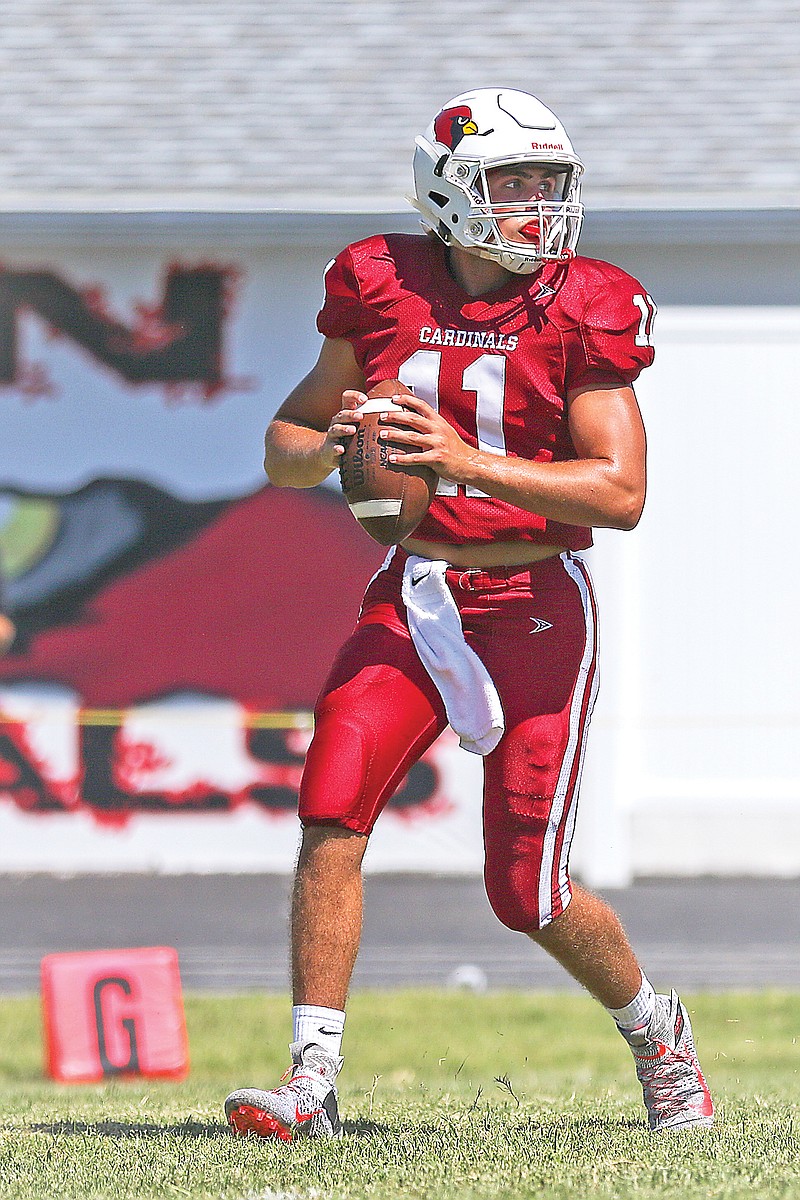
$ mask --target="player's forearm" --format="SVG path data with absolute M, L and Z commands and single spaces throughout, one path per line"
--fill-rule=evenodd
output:
M 609 459 L 582 459 L 559 462 L 539 463 L 523 459 L 475 452 L 457 483 L 474 486 L 494 497 L 555 521 L 568 524 L 629 530 L 635 527 L 641 515 L 645 496 L 644 477 L 639 471 L 627 471 Z
M 0 612 L 0 655 L 4 654 L 12 645 L 15 635 L 15 626 L 11 621 L 4 613 Z
M 336 464 L 330 462 L 326 449 L 326 435 L 317 429 L 277 419 L 271 422 L 266 432 L 264 467 L 271 484 L 281 487 L 308 488 L 321 484 L 331 472 Z

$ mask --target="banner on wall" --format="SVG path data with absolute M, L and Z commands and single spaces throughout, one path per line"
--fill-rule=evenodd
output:
M 24 685 L 0 688 L 0 822 L 4 870 L 287 871 L 293 866 L 299 831 L 296 813 L 299 782 L 313 722 L 307 712 L 257 712 L 233 701 L 186 693 L 124 710 L 82 708 L 74 695 L 50 685 Z M 369 868 L 383 870 L 475 871 L 480 869 L 480 803 L 474 764 L 449 730 L 406 776 L 391 800 L 370 849 Z
M 6 603 L 18 631 L 11 652 L 0 661 L 0 822 L 6 833 L 0 868 L 290 869 L 297 832 L 294 810 L 314 699 L 339 645 L 352 626 L 364 588 L 385 552 L 364 536 L 335 488 L 288 490 L 265 485 L 261 462 L 263 430 L 291 381 L 301 376 L 314 356 L 312 285 L 302 293 L 303 314 L 285 311 L 285 263 L 264 252 L 191 262 L 177 255 L 62 252 L 43 262 L 23 259 L 0 269 L 0 538 Z M 446 741 L 408 776 L 392 803 L 395 847 L 387 865 L 416 865 L 414 823 L 458 824 L 463 782 Z M 473 783 L 468 822 L 477 839 Z M 287 323 L 309 333 L 287 339 Z

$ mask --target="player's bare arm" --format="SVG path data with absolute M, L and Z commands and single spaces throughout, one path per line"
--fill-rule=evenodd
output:
M 575 460 L 545 463 L 487 453 L 467 445 L 452 426 L 420 398 L 403 397 L 410 411 L 386 417 L 392 426 L 391 437 L 409 446 L 408 462 L 429 464 L 441 477 L 461 485 L 472 485 L 496 498 L 562 523 L 631 530 L 638 522 L 644 505 L 646 444 L 642 420 L 632 387 L 602 389 L 580 388 L 569 395 L 569 430 L 578 456 Z
M 265 438 L 265 471 L 273 485 L 301 488 L 317 486 L 335 469 L 343 449 L 342 439 L 352 435 L 360 418 L 355 409 L 365 398 L 363 391 L 365 381 L 350 343 L 342 339 L 325 339 L 315 366 L 288 396 L 269 425 Z
M 0 655 L 5 654 L 10 648 L 14 639 L 16 630 L 14 625 L 8 617 L 4 614 L 0 612 Z

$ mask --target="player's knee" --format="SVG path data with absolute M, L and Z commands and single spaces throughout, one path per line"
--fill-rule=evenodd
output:
M 559 917 L 567 906 L 571 897 L 571 891 L 568 884 L 561 888 L 556 898 L 549 899 L 546 911 L 541 910 L 538 895 L 534 890 L 522 889 L 509 885 L 507 881 L 491 880 L 487 876 L 486 889 L 490 904 L 495 914 L 504 926 L 512 930 L 534 937 Z
M 487 870 L 485 876 L 485 884 L 488 899 L 493 911 L 502 924 L 514 931 L 528 933 L 540 927 L 537 896 L 534 888 L 528 888 L 512 878 L 505 872 Z
M 557 919 L 571 900 L 571 883 L 567 870 L 560 871 L 556 880 L 548 879 L 548 885 L 543 887 L 541 858 L 535 853 L 515 853 L 512 847 L 506 847 L 506 853 L 487 855 L 485 870 L 485 884 L 487 896 L 494 913 L 507 928 L 533 936 Z
M 366 835 L 352 829 L 342 820 L 332 819 L 321 821 L 305 821 L 303 825 L 300 852 L 301 859 L 330 848 L 335 851 L 335 844 L 346 845 L 365 840 Z
M 343 881 L 359 871 L 367 845 L 369 835 L 352 829 L 341 823 L 326 823 L 304 825 L 297 869 L 298 878 L 306 877 L 315 888 L 322 879 L 329 878 Z

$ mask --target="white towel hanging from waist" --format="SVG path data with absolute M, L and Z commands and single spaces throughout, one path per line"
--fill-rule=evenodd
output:
M 422 662 L 441 695 L 450 725 L 459 736 L 461 746 L 473 754 L 486 755 L 494 749 L 504 732 L 504 716 L 498 692 L 485 666 L 465 640 L 459 611 L 445 578 L 448 562 L 409 556 L 404 568 L 402 591 L 412 640 Z

